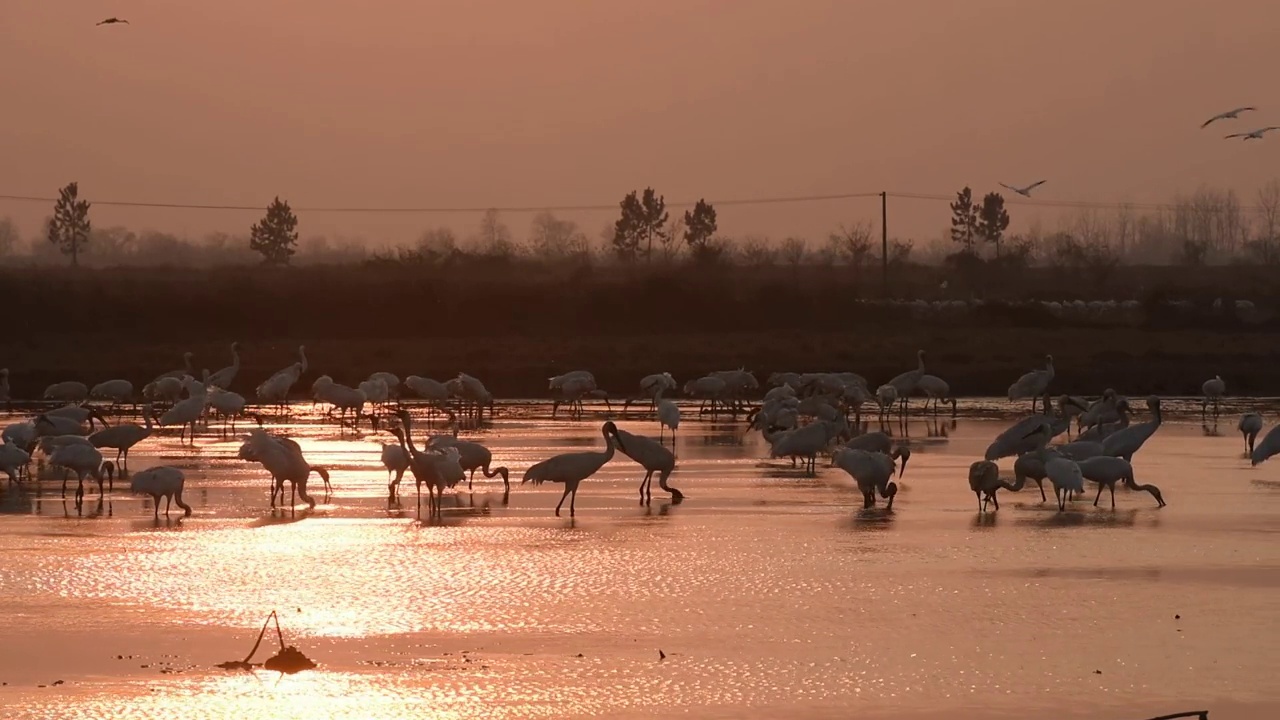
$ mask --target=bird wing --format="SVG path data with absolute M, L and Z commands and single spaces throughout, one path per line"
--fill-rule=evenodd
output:
M 1040 180 L 1028 186 L 1023 190 L 1029 191 L 1045 183 L 1047 180 Z
M 1005 188 L 1019 193 L 1019 189 L 1007 184 L 1001 182 L 998 184 Z
M 1240 137 L 1244 137 L 1248 134 L 1244 133 L 1236 133 L 1225 136 L 1224 139 L 1230 139 Z
M 1210 118 L 1201 125 L 1201 129 L 1203 129 L 1214 122 L 1229 116 L 1231 113 L 1221 113 Z

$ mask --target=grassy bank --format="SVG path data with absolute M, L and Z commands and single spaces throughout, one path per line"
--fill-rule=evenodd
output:
M 1248 324 L 1208 311 L 1169 315 L 1160 300 L 1189 297 L 1207 308 L 1213 298 L 1248 298 L 1265 307 L 1278 281 L 1252 269 L 1213 268 L 1201 275 L 1173 268 L 1135 268 L 1113 295 L 1068 290 L 1058 269 L 1032 269 L 1004 284 L 990 277 L 991 294 L 1014 300 L 1106 297 L 1144 302 L 1140 319 L 1121 325 L 1064 322 L 1036 306 L 990 303 L 959 316 L 918 316 L 908 308 L 854 302 L 880 293 L 878 278 L 843 267 L 674 269 L 621 271 L 581 267 L 412 267 L 389 265 L 269 270 L 24 271 L 0 273 L 0 299 L 11 311 L 0 366 L 8 366 L 15 397 L 35 396 L 49 383 L 73 378 L 92 383 L 121 376 L 140 384 L 180 365 L 183 351 L 193 351 L 197 368 L 217 369 L 229 363 L 228 343 L 239 340 L 244 365 L 236 389 L 247 394 L 262 378 L 294 361 L 296 345 L 306 344 L 312 367 L 304 383 L 323 373 L 352 383 L 378 370 L 445 378 L 462 371 L 481 377 L 500 396 L 544 396 L 547 376 L 573 368 L 592 369 L 604 387 L 619 393 L 633 391 L 639 376 L 665 370 L 682 380 L 716 369 L 747 367 L 763 380 L 771 370 L 855 370 L 876 383 L 912 366 L 915 349 L 929 351 L 929 370 L 949 380 L 958 394 L 999 394 L 1049 352 L 1057 359 L 1059 391 L 1094 393 L 1109 385 L 1128 393 L 1194 394 L 1204 379 L 1221 373 L 1232 394 L 1280 394 L 1280 374 L 1275 373 L 1276 321 Z M 893 287 L 931 300 L 971 296 L 959 279 L 940 289 L 937 268 L 905 268 Z

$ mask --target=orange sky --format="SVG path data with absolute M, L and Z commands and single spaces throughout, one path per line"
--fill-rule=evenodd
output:
M 888 190 L 947 194 L 967 183 L 982 191 L 1047 177 L 1043 199 L 1155 202 L 1205 183 L 1236 188 L 1250 201 L 1261 182 L 1280 174 L 1280 133 L 1248 145 L 1221 140 L 1226 131 L 1280 123 L 1280 99 L 1274 74 L 1280 66 L 1280 4 L 1272 0 L 659 0 L 630 4 L 611 0 L 369 0 L 220 0 L 211 3 L 162 0 L 10 0 L 0 4 L 0 194 L 49 195 L 74 178 L 89 198 L 264 205 L 277 193 L 299 206 L 465 206 L 615 203 L 629 189 L 653 185 L 670 199 L 744 197 Z M 722 232 L 817 235 L 836 222 L 878 217 L 877 203 L 858 202 L 722 209 Z M 303 233 L 360 235 L 380 243 L 409 240 L 423 227 L 445 223 L 467 233 L 476 217 L 308 214 L 301 217 Z M 193 234 L 215 229 L 243 232 L 258 214 L 97 208 L 93 220 Z M 946 204 L 900 202 L 892 206 L 891 233 L 933 237 L 946 226 Z M 13 216 L 29 234 L 49 209 L 0 200 L 0 214 Z M 1262 108 L 1236 124 L 1198 130 L 1206 116 L 1245 103 Z M 576 215 L 594 239 L 611 214 Z M 109 14 L 131 19 L 130 26 L 93 26 Z M 522 236 L 528 217 L 507 216 L 505 220 Z

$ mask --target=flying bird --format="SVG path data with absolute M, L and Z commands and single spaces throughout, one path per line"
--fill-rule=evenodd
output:
M 1021 188 L 1012 186 L 1004 183 L 998 183 L 1003 187 L 1021 195 L 1027 197 L 1031 197 L 1031 191 L 1046 182 L 1045 180 L 1041 180 Z
M 1238 119 L 1240 113 L 1247 111 L 1255 111 L 1256 107 L 1242 107 L 1221 113 L 1210 118 L 1201 125 L 1201 130 L 1216 121 L 1226 119 Z
M 101 25 L 116 24 L 129 24 L 129 20 L 122 19 L 115 17 L 111 17 L 99 22 L 95 24 L 99 26 Z
M 1224 139 L 1241 138 L 1246 141 L 1250 139 L 1262 139 L 1264 134 L 1270 131 L 1276 130 L 1280 130 L 1280 126 L 1269 126 L 1246 133 L 1236 133 L 1225 136 Z

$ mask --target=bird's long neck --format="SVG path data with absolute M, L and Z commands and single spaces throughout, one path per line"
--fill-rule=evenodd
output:
M 600 453 L 601 461 L 601 466 L 609 462 L 614 457 L 615 451 L 615 441 L 607 431 L 603 432 L 606 442 L 606 450 Z
M 175 492 L 173 496 L 173 502 L 189 516 L 193 511 L 192 507 L 185 503 L 182 498 L 183 489 L 180 486 Z
M 300 373 L 305 374 L 307 370 L 308 366 L 307 360 L 304 348 L 300 346 L 299 351 L 301 369 L 300 367 Z
M 1149 484 L 1137 484 L 1131 473 L 1122 479 L 1123 483 L 1130 487 L 1133 491 L 1145 491 L 1149 493 L 1158 500 L 1162 500 L 1160 491 L 1156 486 Z
M 233 345 L 232 349 L 233 359 L 232 368 L 238 371 L 240 367 L 240 357 L 237 350 Z
M 1009 491 L 1018 492 L 1022 490 L 1025 486 L 1027 479 L 1026 475 L 1020 472 L 1015 469 L 1015 481 L 1011 483 L 1000 477 L 997 481 L 999 486 Z

